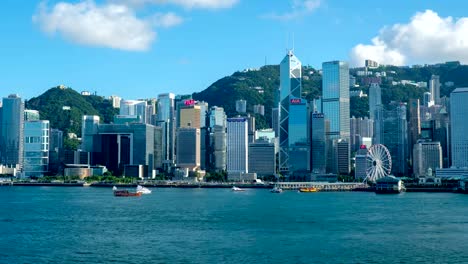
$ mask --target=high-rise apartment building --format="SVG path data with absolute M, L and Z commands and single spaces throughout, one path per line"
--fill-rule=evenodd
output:
M 452 161 L 451 166 L 461 168 L 464 167 L 468 167 L 468 138 L 467 134 L 468 128 L 468 124 L 467 120 L 468 114 L 468 88 L 457 88 L 451 93 L 450 98 L 450 113 L 451 135 L 451 153 Z
M 245 118 L 228 118 L 227 121 L 227 173 L 248 173 L 248 120 Z
M 235 105 L 236 103 L 236 112 L 241 113 L 246 113 L 247 109 L 247 104 L 246 100 L 240 99 L 242 100 L 236 100 Z
M 23 163 L 24 133 L 24 104 L 22 100 L 18 95 L 12 94 L 2 100 L 2 106 L 0 114 L 0 164 L 12 166 L 18 166 L 19 169 L 22 169 Z
M 301 98 L 302 88 L 301 77 L 302 79 L 302 65 L 298 58 L 290 50 L 280 64 L 280 85 L 278 93 L 276 96 L 278 105 L 279 113 L 278 120 L 279 126 L 278 130 L 279 138 L 279 146 L 280 150 L 279 155 L 279 171 L 289 172 L 289 164 L 290 156 L 289 149 L 290 145 L 289 141 L 290 135 L 289 123 L 290 113 L 289 114 L 290 100 L 293 98 Z

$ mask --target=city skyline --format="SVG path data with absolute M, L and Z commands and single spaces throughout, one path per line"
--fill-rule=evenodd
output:
M 149 97 L 155 97 L 160 93 L 178 91 L 185 93 L 201 91 L 218 79 L 245 68 L 256 68 L 268 64 L 277 64 L 286 49 L 291 48 L 301 57 L 304 64 L 319 68 L 322 62 L 333 60 L 349 61 L 352 67 L 361 62 L 363 50 L 371 58 L 381 63 L 403 64 L 432 63 L 458 59 L 463 62 L 467 62 L 466 56 L 462 50 L 466 49 L 463 7 L 464 3 L 459 3 L 457 8 L 434 1 L 419 3 L 394 2 L 391 9 L 370 1 L 355 3 L 343 3 L 332 0 L 284 1 L 272 4 L 266 1 L 248 2 L 244 0 L 192 1 L 170 1 L 166 4 L 153 4 L 159 1 L 91 0 L 83 1 L 29 1 L 25 4 L 7 0 L 0 12 L 4 21 L 0 27 L 4 34 L 0 46 L 4 76 L 0 81 L 0 87 L 14 91 L 26 99 L 39 95 L 41 91 L 61 84 L 107 96 L 115 94 L 127 99 Z M 461 40 L 449 50 L 428 54 L 427 50 L 431 48 L 420 43 L 438 43 L 443 46 L 447 40 L 435 39 L 438 34 Z M 409 43 L 395 43 L 396 47 L 390 46 L 398 32 L 421 32 L 408 40 L 422 39 L 431 41 L 418 41 L 418 51 Z M 429 33 L 417 27 L 422 21 L 433 26 Z M 122 25 L 133 34 L 127 35 L 119 31 Z M 305 33 L 300 29 L 313 27 L 313 33 Z M 103 38 L 96 38 L 97 32 L 106 32 Z M 205 65 L 215 65 L 208 72 Z M 233 24 L 233 19 L 243 17 Z M 318 36 L 324 41 L 316 41 Z M 218 62 L 222 56 L 223 63 Z

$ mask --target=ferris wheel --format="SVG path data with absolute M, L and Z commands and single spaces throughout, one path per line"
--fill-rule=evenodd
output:
M 376 144 L 371 146 L 368 151 L 366 158 L 367 162 L 366 173 L 366 177 L 365 181 L 369 181 L 374 182 L 381 178 L 383 178 L 390 175 L 392 166 L 392 161 L 390 153 L 388 149 L 384 145 L 380 144 Z

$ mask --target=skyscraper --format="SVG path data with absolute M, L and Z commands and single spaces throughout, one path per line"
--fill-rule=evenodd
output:
M 289 116 L 289 122 L 288 126 L 289 130 L 289 150 L 288 148 L 289 156 L 288 168 L 290 173 L 295 173 L 300 172 L 302 173 L 310 171 L 310 145 L 308 121 L 309 111 L 307 101 L 304 99 L 290 97 Z
M 440 104 L 440 77 L 437 75 L 432 75 L 430 80 L 429 83 L 429 88 L 431 95 L 431 101 L 438 105 Z
M 172 93 L 167 93 L 158 95 L 156 120 L 158 126 L 162 127 L 162 156 L 164 168 L 167 172 L 174 163 L 175 147 L 175 95 Z
M 378 106 L 382 105 L 381 96 L 381 89 L 378 83 L 371 83 L 369 89 L 369 115 L 370 119 L 375 120 L 375 115 L 376 115 L 375 111 L 377 110 L 377 106 Z
M 468 88 L 457 88 L 451 93 L 450 97 L 450 101 L 451 143 L 452 167 L 468 167 L 468 135 L 467 137 L 468 125 L 467 119 L 468 113 Z
M 324 114 L 320 113 L 313 113 L 311 117 L 311 169 L 313 173 L 322 174 L 326 172 L 326 163 L 327 159 L 325 154 L 326 152 L 326 140 L 325 119 Z
M 24 165 L 23 167 L 24 175 L 28 177 L 41 177 L 48 171 L 49 159 L 49 148 L 50 144 L 49 137 L 49 133 L 50 129 L 48 120 L 35 120 L 31 121 L 26 121 L 24 124 Z
M 200 166 L 200 129 L 193 127 L 182 127 L 177 129 L 177 147 L 178 145 L 177 154 L 177 166 L 183 168 L 187 168 L 191 171 L 197 170 Z
M 0 121 L 0 164 L 7 165 L 17 166 L 22 170 L 23 162 L 24 134 L 24 104 L 22 100 L 18 95 L 13 94 L 4 99 L 3 97 Z
M 248 173 L 248 120 L 245 118 L 228 118 L 227 121 L 227 173 Z
M 279 127 L 278 131 L 279 135 L 279 145 L 280 149 L 279 156 L 279 170 L 288 172 L 289 168 L 289 132 L 290 134 L 289 125 L 289 114 L 290 98 L 301 98 L 302 88 L 301 80 L 302 76 L 302 64 L 294 54 L 290 50 L 280 64 L 280 83 L 279 94 L 277 95 L 278 101 L 277 100 L 279 111 Z
M 409 158 L 407 123 L 406 105 L 403 103 L 394 103 L 389 106 L 390 110 L 384 110 L 383 128 L 383 144 L 389 149 L 392 159 L 392 173 L 397 176 L 407 176 L 407 162 Z
M 410 99 L 409 102 L 409 115 L 410 120 L 409 125 L 409 133 L 410 133 L 408 141 L 409 141 L 409 149 L 410 151 L 417 142 L 420 137 L 421 133 L 421 129 L 420 108 L 420 104 L 419 99 Z M 413 157 L 413 153 L 411 150 L 410 153 L 411 158 Z
M 330 130 L 327 136 L 331 139 L 343 138 L 349 141 L 350 133 L 350 122 L 349 80 L 349 67 L 347 62 L 338 61 L 324 62 L 322 66 L 323 70 L 323 95 L 322 100 L 323 108 L 323 112 L 328 120 L 330 120 Z

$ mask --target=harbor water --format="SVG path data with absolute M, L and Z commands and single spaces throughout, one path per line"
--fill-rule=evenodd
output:
M 0 187 L 0 263 L 396 263 L 468 263 L 468 195 L 447 193 L 404 193 L 397 195 L 379 195 L 363 192 L 336 192 L 300 193 L 291 191 L 275 194 L 263 189 L 249 189 L 244 192 L 233 192 L 228 189 L 183 189 L 169 188 L 153 189 L 152 194 L 129 198 L 113 197 L 111 188 L 49 187 Z

